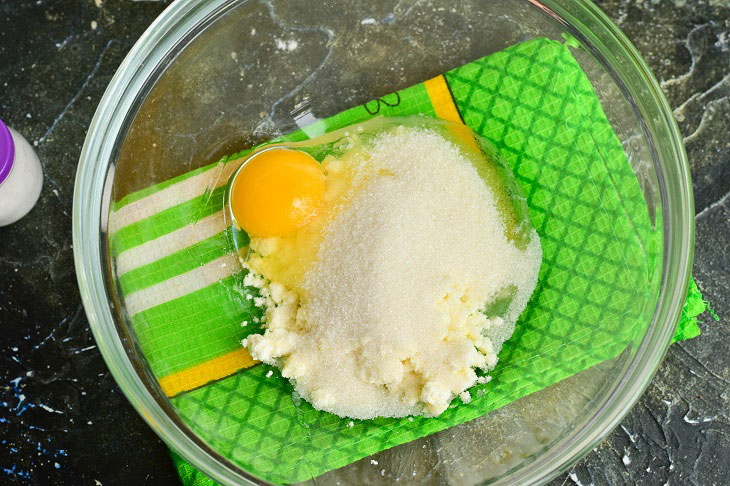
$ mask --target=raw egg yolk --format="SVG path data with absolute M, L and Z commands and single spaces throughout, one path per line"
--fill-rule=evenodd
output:
M 230 203 L 235 221 L 250 235 L 256 237 L 266 237 L 281 236 L 291 233 L 311 222 L 316 217 L 322 203 L 325 191 L 325 177 L 319 163 L 306 152 L 284 148 L 272 148 L 255 155 L 245 163 L 235 178 L 231 188 Z

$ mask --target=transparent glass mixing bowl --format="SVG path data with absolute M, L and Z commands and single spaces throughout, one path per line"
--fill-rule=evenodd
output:
M 297 128 L 312 113 L 321 118 L 398 89 L 404 88 L 513 44 L 538 36 L 561 40 L 567 32 L 584 47 L 574 53 L 591 82 L 637 176 L 661 246 L 659 258 L 646 277 L 651 300 L 643 303 L 647 318 L 638 338 L 619 356 L 481 418 L 378 454 L 379 467 L 373 468 L 367 458 L 316 479 L 323 484 L 368 484 L 386 480 L 417 484 L 541 483 L 566 470 L 613 429 L 644 391 L 669 346 L 687 288 L 693 248 L 693 206 L 689 170 L 678 130 L 666 101 L 645 62 L 617 27 L 591 1 L 471 0 L 458 3 L 435 0 L 408 2 L 278 2 L 177 0 L 149 27 L 118 69 L 93 118 L 81 156 L 74 196 L 73 230 L 76 270 L 86 311 L 101 352 L 125 395 L 166 444 L 222 484 L 262 484 L 260 480 L 221 454 L 185 424 L 164 394 L 137 345 L 115 274 L 115 262 L 109 251 L 109 214 L 113 203 L 126 195 Z M 416 478 L 409 473 L 417 464 L 428 465 Z

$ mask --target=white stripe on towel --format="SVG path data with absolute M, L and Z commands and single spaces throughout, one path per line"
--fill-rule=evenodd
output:
M 120 276 L 139 267 L 153 262 L 200 242 L 225 230 L 224 211 L 219 211 L 211 215 L 147 242 L 124 251 L 118 255 L 116 259 L 117 275 Z
M 111 212 L 109 218 L 109 232 L 111 236 L 121 228 L 151 216 L 157 213 L 202 195 L 217 175 L 215 188 L 224 186 L 233 172 L 240 164 L 234 161 L 227 163 L 220 169 L 216 167 L 172 185 L 150 195 L 126 205 L 115 212 Z
M 125 296 L 126 309 L 130 316 L 201 289 L 231 275 L 241 268 L 236 254 L 229 254 L 212 261 L 202 266 L 159 283 L 147 288 L 137 291 Z

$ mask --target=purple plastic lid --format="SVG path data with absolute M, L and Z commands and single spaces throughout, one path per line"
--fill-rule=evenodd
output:
M 5 181 L 9 174 L 13 165 L 15 150 L 13 139 L 8 128 L 0 118 L 0 184 Z

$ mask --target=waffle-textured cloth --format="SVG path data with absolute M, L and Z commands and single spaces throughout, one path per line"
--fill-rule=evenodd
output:
M 592 86 L 565 44 L 541 38 L 515 45 L 421 83 L 317 122 L 282 139 L 296 141 L 377 116 L 423 114 L 467 123 L 478 134 L 491 141 L 514 172 L 526 196 L 532 221 L 541 238 L 544 256 L 538 286 L 511 339 L 504 346 L 490 382 L 472 389 L 471 403 L 455 403 L 438 418 L 351 420 L 318 411 L 292 395 L 292 387 L 274 368 L 254 362 L 239 342 L 256 330 L 259 315 L 246 296 L 241 269 L 230 243 L 222 212 L 226 181 L 248 151 L 127 196 L 115 204 L 110 215 L 112 253 L 116 258 L 116 273 L 139 345 L 161 387 L 186 423 L 218 453 L 265 480 L 286 483 L 305 480 L 377 452 L 480 416 L 615 356 L 638 342 L 644 334 L 657 296 L 652 293 L 661 269 L 661 237 L 653 228 L 637 178 L 603 111 Z M 693 282 L 674 338 L 687 339 L 700 334 L 695 317 L 706 308 Z M 185 485 L 213 484 L 179 457 L 174 456 Z

